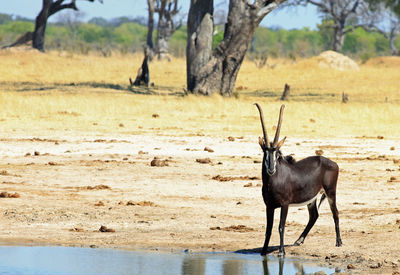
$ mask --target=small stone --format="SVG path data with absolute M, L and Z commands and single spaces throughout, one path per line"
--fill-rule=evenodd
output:
M 347 269 L 355 269 L 355 266 L 352 264 L 348 264 L 347 267 Z
M 377 263 L 371 264 L 369 267 L 372 269 L 376 269 L 381 267 L 382 265 L 382 263 L 378 262 Z
M 104 206 L 105 205 L 104 202 L 100 201 L 96 203 L 95 206 Z
M 318 156 L 322 156 L 324 152 L 322 151 L 324 150 L 319 149 L 315 151 L 315 154 Z
M 34 155 L 36 156 L 39 156 L 40 154 L 40 152 L 36 151 L 34 151 Z
M 106 226 L 101 226 L 99 230 L 101 232 L 107 232 L 114 233 L 115 231 L 115 230 L 111 228 L 107 228 Z
M 196 162 L 203 164 L 207 164 L 211 163 L 211 162 L 210 158 L 205 158 L 201 159 L 196 159 Z
M 209 147 L 206 146 L 204 149 L 204 151 L 206 151 L 212 153 L 215 151 Z
M 235 138 L 231 136 L 229 136 L 228 139 L 230 141 L 235 141 Z
M 154 166 L 157 167 L 161 167 L 168 166 L 168 160 L 162 160 L 155 157 L 151 162 L 150 165 L 154 167 Z

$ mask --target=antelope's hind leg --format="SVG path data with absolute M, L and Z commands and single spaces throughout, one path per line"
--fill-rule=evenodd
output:
M 297 246 L 303 244 L 306 237 L 318 218 L 319 216 L 317 205 L 317 200 L 314 200 L 314 201 L 310 203 L 307 205 L 309 213 L 309 220 L 307 225 L 306 226 L 306 227 L 300 236 L 295 242 L 294 245 Z
M 342 246 L 342 243 L 340 235 L 338 211 L 336 205 L 336 198 L 335 196 L 329 197 L 328 195 L 328 200 L 333 217 L 335 225 L 336 237 L 336 246 L 338 247 Z

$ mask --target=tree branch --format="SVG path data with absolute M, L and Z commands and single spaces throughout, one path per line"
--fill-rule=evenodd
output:
M 73 9 L 77 11 L 78 11 L 78 8 L 76 7 L 75 0 L 72 0 L 70 3 L 66 4 L 61 4 L 65 1 L 63 0 L 57 0 L 55 3 L 54 1 L 50 8 L 48 17 L 49 17 L 54 14 L 64 9 L 71 8 L 69 9 Z
M 346 12 L 343 13 L 344 18 L 345 17 L 347 17 L 352 13 L 356 13 L 356 11 L 358 7 L 359 3 L 360 4 L 359 0 L 358 0 L 354 3 L 353 7 Z

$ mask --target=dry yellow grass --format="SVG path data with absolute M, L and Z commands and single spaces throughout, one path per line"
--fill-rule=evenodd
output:
M 185 97 L 140 95 L 128 92 L 128 77 L 134 77 L 142 59 L 140 55 L 116 56 L 107 58 L 96 56 L 82 56 L 54 53 L 0 51 L 0 131 L 7 133 L 39 134 L 43 130 L 65 131 L 106 132 L 134 134 L 152 134 L 233 136 L 254 135 L 261 133 L 257 110 L 252 104 L 255 100 L 262 105 L 270 133 L 276 121 L 281 102 L 277 100 L 286 82 L 292 86 L 291 99 L 286 103 L 282 135 L 302 137 L 327 137 L 382 136 L 396 138 L 400 135 L 400 82 L 399 78 L 400 66 L 390 66 L 362 65 L 359 72 L 345 72 L 319 68 L 313 60 L 301 60 L 295 65 L 286 60 L 274 60 L 268 62 L 279 64 L 273 69 L 266 68 L 258 69 L 249 61 L 244 62 L 237 80 L 239 98 L 204 97 L 190 96 Z M 150 63 L 151 80 L 158 88 L 183 92 L 186 83 L 185 60 L 177 59 L 169 63 L 165 61 Z M 346 104 L 340 103 L 342 91 L 349 95 L 350 101 Z M 269 91 L 270 97 L 260 97 Z M 157 118 L 152 117 L 156 112 Z

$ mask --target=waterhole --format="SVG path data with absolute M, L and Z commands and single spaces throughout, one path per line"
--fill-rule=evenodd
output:
M 300 259 L 287 257 L 283 260 L 273 256 L 262 257 L 257 254 L 217 253 L 173 253 L 141 251 L 136 251 L 66 247 L 31 247 L 1 246 L 0 251 L 0 275 L 40 275 L 107 275 L 116 274 L 120 275 L 135 274 L 191 274 L 208 275 L 227 274 L 231 275 L 254 274 L 308 274 L 323 271 L 328 275 L 336 271 L 332 268 L 321 267 L 311 262 L 305 262 Z

